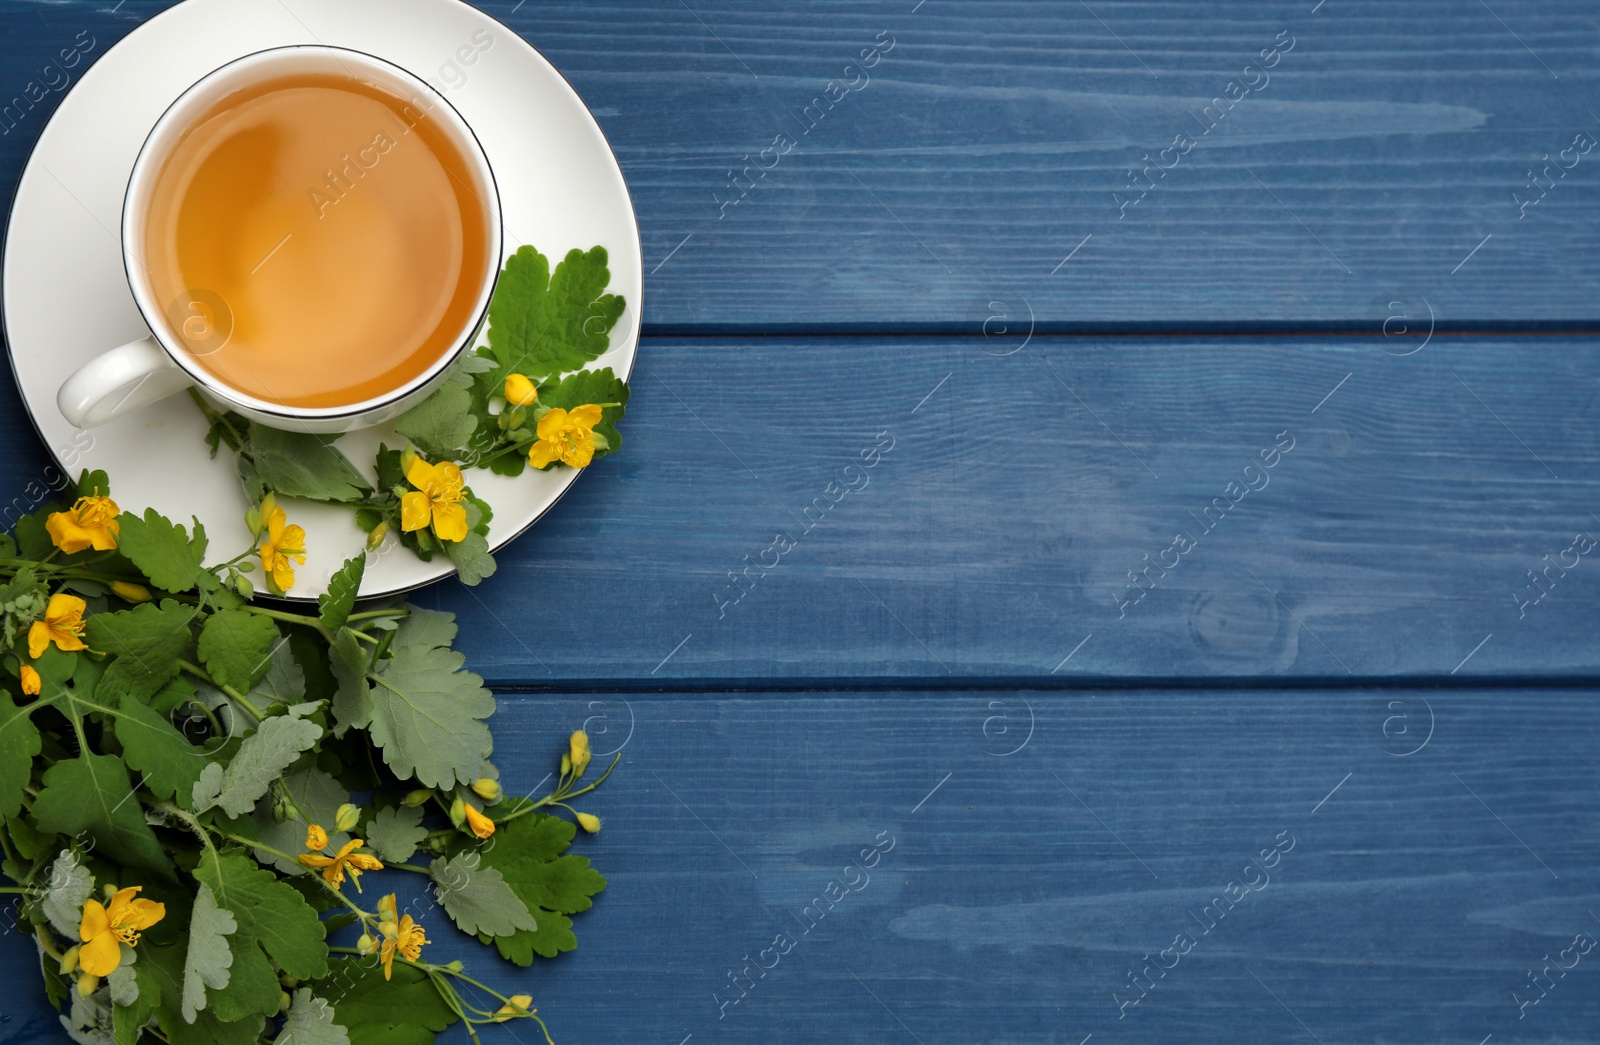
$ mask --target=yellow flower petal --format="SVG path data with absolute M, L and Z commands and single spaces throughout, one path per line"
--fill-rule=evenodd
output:
M 551 440 L 555 438 L 565 429 L 567 421 L 567 410 L 558 407 L 553 409 L 538 421 L 537 434 L 541 440 Z
M 597 405 L 587 404 L 574 408 L 568 415 L 569 424 L 576 424 L 591 429 L 603 419 L 603 408 Z
M 529 463 L 532 468 L 541 469 L 547 466 L 557 459 L 557 451 L 554 443 L 547 440 L 541 440 L 535 443 L 530 452 Z
M 121 953 L 121 945 L 116 935 L 110 931 L 106 931 L 85 940 L 79 952 L 79 968 L 85 973 L 98 977 L 108 976 L 120 965 Z
M 494 821 L 469 804 L 464 807 L 467 823 L 473 834 L 480 839 L 487 839 L 495 833 L 496 827 Z
M 320 851 L 328 846 L 328 839 L 325 831 L 320 825 L 310 824 L 307 830 L 305 845 L 308 850 L 315 851 Z
M 419 490 L 425 489 L 428 484 L 435 480 L 435 466 L 428 463 L 417 457 L 412 462 L 406 473 L 407 481 Z
M 443 541 L 460 542 L 468 535 L 467 515 L 464 507 L 458 503 L 435 503 L 432 510 L 434 532 Z
M 50 634 L 48 626 L 42 621 L 36 621 L 31 624 L 29 631 L 28 646 L 30 659 L 36 659 L 41 656 L 50 643 Z
M 402 527 L 404 531 L 410 532 L 426 528 L 430 524 L 432 516 L 432 506 L 426 493 L 419 490 L 406 493 L 402 498 L 401 506 L 402 514 Z
M 504 385 L 504 396 L 508 404 L 513 407 L 527 407 L 536 402 L 538 397 L 536 387 L 528 377 L 522 374 L 512 374 L 507 376 Z
M 98 901 L 91 898 L 85 901 L 80 923 L 80 941 L 87 942 L 110 931 L 110 920 L 106 908 Z
M 42 685 L 42 679 L 38 672 L 32 666 L 24 664 L 20 672 L 22 689 L 25 694 L 35 696 L 41 693 Z

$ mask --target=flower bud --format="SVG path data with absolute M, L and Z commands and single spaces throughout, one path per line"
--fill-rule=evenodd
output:
M 531 1015 L 534 1011 L 531 1006 L 533 1000 L 531 995 L 514 995 L 509 998 L 507 1003 L 499 1008 L 491 1020 L 496 1023 L 503 1023 L 513 1018 Z
M 310 824 L 307 829 L 305 844 L 307 850 L 313 852 L 321 851 L 328 846 L 328 838 L 325 831 L 320 825 Z
M 418 456 L 416 450 L 408 445 L 402 452 L 400 461 L 402 473 L 409 475 L 413 465 L 416 463 Z
M 25 694 L 35 696 L 39 695 L 42 689 L 42 679 L 38 672 L 31 665 L 23 664 L 20 670 L 21 687 Z
M 466 819 L 466 805 L 463 799 L 457 795 L 449 811 L 449 816 L 453 825 L 458 828 L 462 827 Z
M 430 789 L 417 789 L 407 794 L 401 804 L 408 808 L 415 808 L 423 805 L 429 800 L 433 793 Z
M 119 890 L 115 883 L 105 883 L 102 888 L 103 894 L 109 902 Z
M 119 597 L 128 603 L 136 605 L 150 601 L 152 597 L 150 590 L 143 585 L 122 581 L 116 581 L 111 584 L 112 591 Z
M 81 944 L 72 946 L 64 953 L 60 962 L 59 971 L 62 975 L 71 975 L 78 967 Z
M 571 772 L 572 765 L 569 753 L 563 752 L 561 759 L 561 775 L 564 777 Z
M 360 815 L 360 807 L 350 803 L 346 803 L 339 806 L 336 812 L 336 826 L 339 831 L 347 832 L 353 829 L 359 821 Z
M 601 821 L 597 816 L 588 813 L 580 812 L 576 814 L 577 822 L 586 832 L 592 834 L 600 832 L 602 826 Z
M 575 778 L 582 776 L 588 765 L 592 756 L 587 734 L 582 730 L 577 730 L 570 737 L 570 756 Z
M 379 945 L 379 940 L 368 933 L 364 932 L 357 942 L 357 949 L 360 955 L 364 956 L 372 953 Z
M 509 406 L 525 408 L 534 404 L 538 398 L 537 388 L 527 376 L 519 373 L 515 373 L 507 376 L 504 385 L 505 398 Z
M 234 577 L 233 584 L 236 592 L 242 597 L 248 599 L 253 597 L 255 590 L 253 583 L 248 579 L 241 575 Z
M 495 802 L 503 798 L 503 790 L 498 781 L 490 778 L 483 778 L 474 782 L 471 786 L 472 791 L 481 799 L 487 802 Z
M 380 522 L 368 535 L 366 543 L 367 550 L 375 552 L 382 543 L 390 530 L 387 522 Z
M 252 506 L 247 512 L 245 516 L 246 525 L 253 537 L 259 536 L 262 529 L 262 514 L 259 508 Z
M 291 1005 L 292 1001 L 291 996 L 286 992 L 281 991 L 279 1001 L 279 1012 L 287 1012 Z
M 459 960 L 455 960 L 442 967 L 453 973 L 461 973 L 464 969 L 464 964 Z
M 77 980 L 77 991 L 80 996 L 86 998 L 93 994 L 98 988 L 100 984 L 100 977 L 88 974 L 84 974 Z
M 477 838 L 486 839 L 492 836 L 497 828 L 494 821 L 470 805 L 464 805 L 464 813 L 468 827 Z

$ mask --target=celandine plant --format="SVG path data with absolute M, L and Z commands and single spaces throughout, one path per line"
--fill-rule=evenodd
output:
M 375 488 L 324 440 L 274 431 L 210 409 L 212 447 L 232 446 L 250 499 L 248 547 L 210 566 L 205 529 L 120 510 L 104 472 L 84 473 L 73 505 L 45 505 L 0 539 L 0 871 L 15 884 L 18 920 L 38 941 L 45 989 L 74 1041 L 104 1045 L 424 1045 L 459 1021 L 476 1042 L 484 1025 L 530 1020 L 551 1040 L 528 995 L 503 995 L 468 975 L 461 962 L 429 963 L 430 934 L 444 917 L 521 967 L 577 947 L 569 916 L 588 909 L 606 882 L 584 857 L 565 853 L 579 828 L 598 833 L 600 819 L 569 804 L 602 783 L 618 763 L 592 775 L 586 734 L 568 738 L 555 787 L 541 798 L 506 799 L 491 759 L 493 696 L 453 649 L 454 616 L 391 600 L 357 607 L 365 555 L 346 561 L 311 614 L 253 603 L 257 567 L 266 591 L 288 593 L 306 554 L 306 535 L 278 499 L 294 497 L 351 505 L 377 546 L 389 531 L 424 558 L 444 551 L 469 584 L 489 575 L 488 508 L 465 487 L 462 464 L 514 475 L 524 468 L 580 467 L 621 445 L 616 429 L 628 390 L 609 370 L 568 372 L 603 352 L 623 301 L 601 293 L 609 279 L 603 249 L 571 253 L 552 277 L 545 258 L 525 247 L 509 262 L 491 309 L 490 343 L 399 424 L 411 446 L 379 453 Z M 433 904 L 402 911 L 395 892 L 362 892 L 362 876 L 389 868 L 428 879 Z M 343 930 L 351 946 L 329 944 Z

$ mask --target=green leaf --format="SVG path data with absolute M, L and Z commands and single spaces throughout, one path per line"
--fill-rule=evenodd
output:
M 313 995 L 311 989 L 302 987 L 296 990 L 281 1032 L 273 1045 L 350 1045 L 350 1038 L 346 1029 L 334 1021 L 334 1009 L 327 1001 Z
M 174 593 L 186 592 L 197 586 L 207 546 L 205 532 L 198 519 L 194 520 L 194 534 L 192 538 L 185 529 L 172 523 L 153 509 L 146 509 L 143 518 L 126 511 L 119 517 L 118 550 L 148 577 L 153 587 Z
M 365 554 L 359 554 L 345 562 L 341 568 L 330 579 L 326 593 L 318 596 L 319 615 L 321 623 L 330 630 L 336 630 L 342 627 L 354 607 L 363 577 L 365 565 Z
M 330 775 L 314 767 L 308 766 L 286 774 L 279 785 L 311 822 L 326 827 L 330 846 L 336 850 L 351 839 L 349 835 L 333 829 L 338 807 L 351 800 L 351 794 Z M 280 820 L 272 813 L 272 797 L 268 796 L 258 806 L 252 819 L 259 842 L 284 852 L 297 853 L 303 849 L 308 822 L 293 816 Z M 293 860 L 283 860 L 261 849 L 254 854 L 260 863 L 276 867 L 282 874 L 303 875 L 306 869 Z
M 365 840 L 384 862 L 397 864 L 408 861 L 428 835 L 428 830 L 422 826 L 423 812 L 422 808 L 401 806 L 396 808 L 379 808 L 369 820 L 365 828 Z
M 578 946 L 568 915 L 590 909 L 593 896 L 605 888 L 605 879 L 591 867 L 586 857 L 562 854 L 570 844 L 577 828 L 569 822 L 546 814 L 523 815 L 499 825 L 495 837 L 497 845 L 480 850 L 483 866 L 499 871 L 510 888 L 534 915 L 539 929 L 494 938 L 501 955 L 520 966 L 530 965 L 535 954 L 549 958 Z M 515 811 L 516 803 L 508 811 Z
M 481 721 L 494 712 L 495 700 L 478 675 L 460 670 L 466 659 L 460 652 L 421 645 L 409 645 L 399 648 L 380 674 L 370 676 L 376 684 L 371 690 L 372 716 L 368 729 L 373 742 L 382 748 L 385 761 L 402 780 L 414 777 L 425 787 L 445 787 L 473 781 L 493 746 L 488 727 Z
M 450 380 L 422 402 L 399 417 L 395 422 L 396 431 L 407 438 L 430 459 L 456 458 L 459 450 L 467 445 L 478 425 L 478 419 L 471 413 L 472 397 L 465 387 Z
M 266 674 L 247 693 L 248 700 L 259 710 L 266 712 L 280 704 L 300 703 L 307 695 L 308 686 L 304 667 L 295 656 L 293 636 L 288 642 L 275 644 L 267 666 Z M 311 637 L 309 641 L 314 642 L 321 649 L 323 644 L 319 638 Z
M 393 647 L 420 646 L 431 648 L 450 646 L 455 640 L 458 630 L 454 614 L 427 609 L 413 604 L 407 604 L 408 615 L 400 621 L 393 642 Z
M 147 994 L 156 998 L 154 1013 L 162 1033 L 171 1045 L 256 1045 L 265 1022 L 262 1015 L 253 1015 L 231 1022 L 224 1022 L 216 1013 L 220 998 L 212 998 L 209 1008 L 198 1013 L 193 1025 L 184 1018 L 181 1005 L 185 955 L 184 949 L 176 946 L 157 946 L 146 940 L 139 945 L 140 959 L 135 968 L 139 971 L 141 1006 Z M 237 953 L 229 981 L 235 980 L 239 972 L 239 959 Z M 279 991 L 274 982 L 272 997 L 275 1012 Z
M 266 491 L 274 492 L 280 497 L 296 497 L 319 501 L 350 502 L 364 500 L 372 490 L 360 473 L 331 442 L 337 437 L 288 432 L 252 423 L 240 459 L 240 474 L 246 485 L 247 496 L 256 503 Z
M 433 1045 L 436 1034 L 450 1027 L 458 1018 L 423 971 L 397 963 L 392 967 L 392 979 L 386 979 L 380 966 L 351 958 L 339 963 L 337 978 L 346 985 L 334 1012 L 334 1021 L 350 1030 L 350 1045 Z
M 285 716 L 267 718 L 253 733 L 246 737 L 225 771 L 216 762 L 205 766 L 193 788 L 193 810 L 198 813 L 220 806 L 229 817 L 243 816 L 252 810 L 256 802 L 282 773 L 321 738 L 323 731 L 319 725 L 302 717 L 315 709 L 317 705 L 297 705 Z
M 33 818 L 40 828 L 57 834 L 72 835 L 84 832 L 95 841 L 98 855 L 121 865 L 147 870 L 169 881 L 174 877 L 170 858 L 145 820 L 140 803 L 134 795 L 126 766 L 118 757 L 85 753 L 78 758 L 57 762 L 43 774 L 43 789 L 33 803 Z
M 351 728 L 364 729 L 370 723 L 373 709 L 370 687 L 367 681 L 367 654 L 361 643 L 349 628 L 340 628 L 331 647 L 330 666 L 339 687 L 332 703 L 332 711 L 336 725 L 333 731 L 336 736 L 342 736 Z
M 497 562 L 490 552 L 488 542 L 482 534 L 474 531 L 468 533 L 462 541 L 446 543 L 444 547 L 454 566 L 462 583 L 468 586 L 474 586 L 497 571 Z
M 32 706 L 19 708 L 4 691 L 0 691 L 0 815 L 8 819 L 15 817 L 20 810 L 25 788 L 31 777 L 33 760 L 42 750 L 42 740 L 38 729 L 31 721 Z
M 504 375 L 518 372 L 537 380 L 578 368 L 602 354 L 609 346 L 609 333 L 625 309 L 623 297 L 603 293 L 610 280 L 605 249 L 597 246 L 586 253 L 573 249 L 551 275 L 548 259 L 530 246 L 523 246 L 507 261 L 490 306 L 489 346 Z
M 266 674 L 273 649 L 286 640 L 271 619 L 245 610 L 223 610 L 210 616 L 202 627 L 197 646 L 197 655 L 218 686 L 229 686 L 241 692 L 247 692 Z
M 55 506 L 47 505 L 32 513 L 21 517 L 15 525 L 14 534 L 21 558 L 32 560 L 43 560 L 52 554 L 55 550 L 52 540 L 46 528 L 46 521 L 49 514 L 56 510 Z
M 446 859 L 442 857 L 435 859 L 430 866 L 430 875 L 437 887 L 436 896 L 449 915 L 464 932 L 494 936 L 508 936 L 520 931 L 535 932 L 538 927 L 535 918 L 506 882 L 498 869 L 484 866 L 476 853 L 471 851 Z
M 622 444 L 622 437 L 615 425 L 625 414 L 630 392 L 626 383 L 616 376 L 609 367 L 594 371 L 584 371 L 572 374 L 552 385 L 540 389 L 540 403 L 549 407 L 570 410 L 580 405 L 615 403 L 622 405 L 602 408 L 602 421 L 593 429 L 596 434 L 603 437 L 604 447 L 600 446 L 598 439 L 594 457 L 595 461 L 618 450 Z
M 77 485 L 77 497 L 104 497 L 110 495 L 110 482 L 107 473 L 103 470 L 90 471 L 86 469 L 81 472 Z
M 124 761 L 144 777 L 144 786 L 160 798 L 187 798 L 204 770 L 213 760 L 205 751 L 192 745 L 168 718 L 151 707 L 132 701 L 124 701 L 113 716 L 116 735 L 122 745 Z
M 135 963 L 137 959 L 137 952 L 131 948 L 123 950 L 120 965 L 107 976 L 108 992 L 114 1005 L 123 1007 L 135 1005 L 139 999 L 140 989 Z
M 222 990 L 229 986 L 233 954 L 227 938 L 237 932 L 238 924 L 233 914 L 219 907 L 209 884 L 201 882 L 191 914 L 181 996 L 181 1011 L 186 1022 L 194 1023 L 198 1012 L 207 1008 L 207 989 Z
M 91 614 L 86 619 L 87 642 L 92 649 L 116 655 L 100 682 L 103 700 L 111 703 L 113 694 L 147 700 L 164 687 L 179 672 L 178 661 L 185 655 L 191 640 L 190 624 L 200 615 L 200 610 L 165 599 L 159 606 L 149 603 L 124 611 Z
M 80 864 L 77 852 L 63 849 L 52 866 L 41 907 L 48 920 L 58 933 L 70 939 L 78 939 L 83 905 L 93 891 L 93 879 L 88 869 Z
M 280 987 L 274 963 L 290 977 L 306 980 L 326 975 L 328 951 L 323 926 L 314 910 L 296 890 L 240 852 L 210 853 L 203 857 L 193 874 L 211 889 L 219 905 L 232 913 L 238 925 L 231 941 L 234 958 L 228 987 L 211 995 L 213 1010 L 220 1019 L 233 1020 L 256 1013 L 271 1015 L 278 1013 Z
M 161 998 L 161 982 L 159 974 L 148 956 L 155 945 L 147 944 L 138 951 L 147 955 L 147 959 L 132 966 L 138 990 L 136 998 L 131 1002 L 118 1001 L 114 996 L 113 1024 L 116 1045 L 138 1045 L 143 1029 L 154 1015 Z M 163 950 L 175 951 L 176 947 Z

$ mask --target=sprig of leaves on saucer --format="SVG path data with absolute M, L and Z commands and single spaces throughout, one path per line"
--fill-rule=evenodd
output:
M 442 387 L 396 420 L 395 429 L 410 445 L 397 448 L 381 446 L 374 463 L 375 482 L 370 482 L 335 445 L 336 438 L 274 429 L 213 408 L 193 390 L 190 394 L 212 423 L 207 438 L 214 457 L 224 443 L 234 451 L 247 499 L 257 504 L 268 494 L 351 507 L 373 550 L 392 534 L 424 561 L 446 554 L 465 584 L 477 584 L 497 569 L 487 541 L 494 512 L 467 484 L 462 468 L 485 468 L 499 475 L 517 476 L 527 469 L 583 468 L 623 445 L 617 426 L 629 399 L 629 386 L 610 369 L 582 369 L 608 349 L 611 331 L 625 310 L 624 298 L 606 291 L 610 281 L 606 249 L 571 250 L 552 272 L 549 259 L 526 245 L 506 261 L 489 309 L 488 344 L 463 357 Z
M 215 563 L 204 527 L 120 510 L 101 471 L 82 476 L 72 505 L 46 505 L 0 538 L 0 872 L 12 882 L 14 923 L 37 941 L 46 990 L 74 1041 L 99 1045 L 429 1045 L 444 1028 L 462 1022 L 475 1042 L 486 1025 L 538 1018 L 530 995 L 502 995 L 468 974 L 461 962 L 430 963 L 425 950 L 447 919 L 523 967 L 577 946 L 569 916 L 588 909 L 605 882 L 584 857 L 565 853 L 577 831 L 599 832 L 600 820 L 570 804 L 602 783 L 615 766 L 590 774 L 588 737 L 578 730 L 563 745 L 556 786 L 541 797 L 508 798 L 491 759 L 494 696 L 453 649 L 454 617 L 394 600 L 357 607 L 365 554 L 347 561 L 313 612 L 296 613 L 250 602 L 238 592 L 259 569 L 289 589 L 306 537 L 271 497 L 249 511 L 250 543 L 240 554 Z M 429 899 L 402 908 L 408 890 L 403 875 L 417 875 Z

